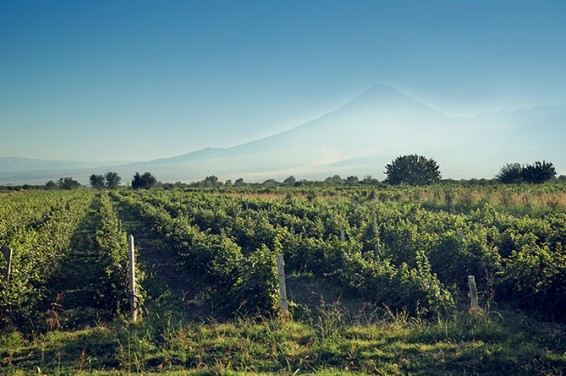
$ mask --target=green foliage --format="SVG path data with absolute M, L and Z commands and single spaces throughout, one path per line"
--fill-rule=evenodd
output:
M 212 176 L 208 176 L 205 178 L 203 182 L 205 187 L 214 187 L 218 185 L 219 184 L 218 179 L 219 178 L 213 175 Z
M 174 218 L 165 210 L 129 196 L 121 195 L 116 197 L 129 207 L 130 211 L 141 219 L 154 231 L 159 234 L 168 245 L 177 252 L 181 262 L 187 270 L 197 274 L 202 284 L 202 292 L 207 294 L 218 309 L 228 314 L 236 314 L 260 312 L 270 314 L 274 312 L 276 302 L 274 292 L 275 274 L 270 274 L 274 267 L 273 257 L 268 257 L 271 253 L 263 246 L 256 250 L 247 250 L 244 256 L 241 247 L 230 238 L 222 234 L 212 234 L 202 231 L 195 225 L 188 224 L 183 217 Z
M 358 219 L 359 212 L 353 212 L 351 216 L 345 216 L 335 209 L 331 215 L 322 220 L 322 211 L 330 208 L 309 208 L 293 201 L 281 202 L 267 211 L 265 202 L 250 200 L 238 204 L 239 209 L 233 207 L 235 199 L 222 199 L 218 197 L 159 192 L 150 195 L 144 194 L 144 199 L 157 207 L 166 209 L 168 214 L 188 221 L 194 231 L 209 231 L 223 238 L 227 236 L 240 246 L 245 259 L 255 257 L 261 249 L 264 255 L 267 249 L 283 250 L 290 272 L 308 272 L 329 277 L 339 285 L 353 292 L 399 309 L 407 306 L 413 314 L 421 309 L 433 316 L 450 310 L 453 304 L 450 295 L 426 265 L 428 261 L 398 269 L 394 264 L 386 268 L 387 260 L 362 257 L 361 250 L 370 247 L 358 240 L 358 230 L 351 225 L 368 227 L 369 214 L 367 211 L 364 220 Z M 179 250 L 190 269 L 206 270 L 211 257 L 194 259 L 198 255 L 209 255 L 213 252 L 198 252 L 203 247 L 193 241 L 186 241 L 190 251 Z M 256 279 L 250 277 L 251 269 L 233 267 L 228 274 L 241 273 L 236 286 L 243 286 Z M 253 298 L 253 302 L 274 301 L 265 295 L 273 291 L 268 278 L 263 278 L 261 284 L 264 298 Z M 209 282 L 215 284 L 214 291 L 225 284 L 223 274 L 217 274 L 222 269 L 215 269 Z M 270 303 L 258 303 L 252 310 L 272 310 Z M 342 243 L 338 237 L 342 228 L 350 240 Z M 250 296 L 236 299 L 237 304 L 249 304 Z M 268 266 L 266 258 L 263 264 L 255 263 L 255 270 L 260 273 L 261 265 Z M 167 213 L 162 213 L 157 221 L 165 222 Z M 215 296 L 225 297 L 227 292 L 223 290 Z M 225 243 L 224 253 L 232 247 Z M 386 291 L 389 293 L 380 295 L 374 291 Z M 144 217 L 148 217 L 149 207 L 145 211 Z M 178 242 L 188 237 L 180 235 Z M 240 260 L 236 252 L 232 258 Z M 206 275 L 201 279 L 208 281 Z M 235 305 L 228 310 L 234 311 Z M 369 244 L 376 244 L 370 239 Z M 216 208 L 213 212 L 210 207 Z
M 331 184 L 340 184 L 343 182 L 342 178 L 338 175 L 333 175 L 335 176 L 327 177 L 325 180 L 326 183 Z
M 514 183 L 521 183 L 523 176 L 522 177 L 523 169 L 519 163 L 510 163 L 512 164 L 507 164 L 502 167 L 496 177 L 500 181 L 507 184 Z
M 60 189 L 71 190 L 79 188 L 82 185 L 75 180 L 70 177 L 63 177 L 65 178 L 60 178 L 58 181 L 58 185 Z
M 136 190 L 139 189 L 151 189 L 157 182 L 156 178 L 150 173 L 146 172 L 142 175 L 141 175 L 137 172 L 136 172 L 132 181 L 132 188 Z
M 107 172 L 104 176 L 105 182 L 105 186 L 109 189 L 116 189 L 118 188 L 121 181 L 121 177 L 115 172 Z
M 534 241 L 528 241 L 518 249 L 513 251 L 505 268 L 501 285 L 502 294 L 510 295 L 518 306 L 536 311 L 544 317 L 562 321 L 566 315 L 566 308 L 564 294 L 564 286 L 566 286 L 566 250 L 561 242 L 557 243 L 551 248 L 547 245 L 540 246 Z
M 92 174 L 89 179 L 91 184 L 92 188 L 97 189 L 103 189 L 105 186 L 105 179 L 103 175 L 100 175 Z
M 511 183 L 520 183 L 522 182 L 540 184 L 553 179 L 556 175 L 556 171 L 552 163 L 545 161 L 541 162 L 536 161 L 533 165 L 522 166 L 517 163 L 507 164 L 501 168 L 500 172 L 496 177 L 500 182 L 508 184 Z
M 287 273 L 307 274 L 326 279 L 334 288 L 369 302 L 423 317 L 441 316 L 452 310 L 456 299 L 467 294 L 466 276 L 475 275 L 479 290 L 488 291 L 500 302 L 512 303 L 551 319 L 561 319 L 566 299 L 563 270 L 566 212 L 561 203 L 564 199 L 564 187 L 559 185 L 505 187 L 498 185 L 481 188 L 466 188 L 450 186 L 408 187 L 373 189 L 362 187 L 322 189 L 288 189 L 287 194 L 267 196 L 242 193 L 227 195 L 206 191 L 124 191 L 111 193 L 123 211 L 147 226 L 146 231 L 171 250 L 186 271 L 197 278 L 200 296 L 208 298 L 217 310 L 231 315 L 262 314 L 268 315 L 277 312 L 276 279 L 273 271 L 275 254 L 284 253 Z M 100 254 L 99 262 L 106 277 L 101 289 L 109 306 L 123 306 L 125 285 L 123 274 L 125 237 L 116 227 L 117 217 L 105 194 L 100 194 L 93 245 Z M 46 206 L 38 201 L 17 200 L 17 196 L 0 196 L 0 203 L 5 213 L 18 213 L 21 222 L 6 215 L 0 222 L 0 239 L 10 239 L 0 245 L 37 242 L 35 232 L 53 221 L 59 211 L 67 211 L 73 204 L 55 201 Z M 24 285 L 21 296 L 35 294 Z M 512 208 L 520 204 L 523 210 L 518 211 Z
M 18 192 L 0 195 L 0 247 L 9 246 L 15 250 L 13 285 L 0 278 L 0 358 L 7 364 L 22 365 L 22 373 L 60 374 L 145 372 L 212 373 L 283 373 L 335 372 L 406 374 L 413 373 L 559 374 L 565 366 L 563 326 L 541 323 L 504 309 L 512 304 L 542 318 L 560 321 L 566 317 L 566 249 L 566 210 L 563 205 L 566 189 L 562 184 L 535 186 L 510 186 L 496 185 L 477 187 L 446 186 L 371 188 L 364 187 L 288 188 L 281 194 L 260 195 L 263 191 L 236 189 L 228 194 L 208 191 L 123 191 L 105 192 Z M 204 324 L 205 319 L 176 322 L 168 312 L 152 312 L 141 322 L 129 325 L 120 320 L 69 334 L 53 331 L 31 342 L 4 328 L 38 322 L 45 306 L 46 282 L 64 257 L 77 245 L 71 240 L 86 214 L 95 225 L 93 234 L 86 234 L 103 272 L 97 289 L 103 306 L 114 310 L 127 304 L 125 234 L 117 228 L 116 206 L 155 240 L 198 282 L 192 288 L 218 312 L 240 317 L 234 323 Z M 296 321 L 271 320 L 278 312 L 275 254 L 284 253 L 286 275 L 313 278 L 337 295 L 361 301 L 368 311 L 350 316 L 340 304 L 314 306 L 291 301 Z M 482 310 L 455 312 L 455 301 L 466 304 L 468 274 L 476 277 Z M 6 265 L 0 257 L 0 268 Z
M 101 278 L 103 282 L 99 289 L 100 303 L 114 312 L 119 313 L 127 313 L 129 308 L 128 255 L 128 242 L 126 237 L 126 233 L 118 229 L 118 218 L 107 195 L 104 194 L 99 197 L 99 205 L 96 214 L 98 221 L 94 238 L 95 246 L 97 250 L 98 260 L 98 264 L 105 273 Z M 143 281 L 143 276 L 137 269 L 136 274 L 136 280 L 139 282 Z M 138 295 L 138 303 L 141 307 L 143 302 L 141 290 Z
M 525 182 L 532 183 L 542 183 L 550 180 L 556 176 L 556 171 L 552 163 L 544 161 L 540 162 L 536 161 L 533 165 L 528 165 L 524 167 L 522 173 L 522 177 Z
M 360 189 L 344 191 L 317 189 L 317 196 L 309 200 L 310 189 L 302 201 L 291 195 L 278 199 L 242 198 L 198 193 L 160 192 L 144 193 L 140 198 L 193 226 L 196 230 L 230 238 L 239 246 L 245 258 L 264 245 L 271 250 L 283 250 L 289 273 L 310 273 L 327 278 L 337 286 L 371 301 L 398 309 L 406 308 L 412 314 L 426 311 L 431 316 L 451 310 L 454 294 L 467 294 L 467 275 L 474 275 L 480 288 L 491 289 L 501 301 L 514 302 L 519 295 L 507 285 L 516 281 L 517 275 L 505 277 L 510 254 L 529 239 L 538 239 L 537 244 L 553 249 L 564 243 L 564 218 L 560 215 L 541 215 L 530 209 L 531 215 L 526 215 L 524 209 L 517 214 L 511 214 L 513 199 L 525 203 L 524 188 L 503 187 L 479 189 L 434 186 L 391 188 L 373 195 L 382 202 L 359 203 L 360 198 L 369 196 Z M 530 189 L 528 195 L 535 202 L 543 198 L 551 201 L 544 211 L 552 213 L 556 210 L 555 202 L 565 195 L 562 188 L 550 186 Z M 536 311 L 546 310 L 546 301 L 538 304 L 528 303 L 522 306 Z M 553 301 L 563 305 L 566 295 L 560 294 Z M 446 211 L 455 208 L 468 213 L 454 214 Z M 346 242 L 340 242 L 341 229 L 346 233 Z M 496 199 L 501 201 L 497 208 L 485 201 L 497 203 Z M 411 203 L 416 201 L 426 202 L 427 206 Z
M 13 250 L 12 271 L 9 282 L 0 277 L 0 323 L 25 324 L 37 317 L 39 307 L 46 295 L 46 284 L 57 270 L 59 263 L 68 252 L 73 234 L 84 216 L 92 199 L 90 195 L 80 192 L 40 192 L 28 195 L 19 200 L 10 201 L 9 205 L 0 206 L 0 247 L 9 247 Z
M 359 184 L 359 180 L 358 177 L 354 176 L 350 176 L 346 178 L 345 183 L 347 185 L 355 185 Z
M 191 183 L 192 188 L 193 187 L 214 187 L 221 186 L 224 184 L 223 183 L 219 181 L 218 177 L 214 175 L 213 175 L 205 177 L 206 178 L 202 180 L 197 182 Z M 229 181 L 229 185 L 231 185 L 231 181 Z
M 58 184 L 53 181 L 54 180 L 50 180 L 45 184 L 44 188 L 47 190 L 53 190 L 58 188 Z
M 296 182 L 297 181 L 295 177 L 293 176 L 288 176 L 283 182 L 284 185 L 289 186 L 293 186 Z
M 407 155 L 398 157 L 390 164 L 386 165 L 385 169 L 386 169 L 385 173 L 387 176 L 385 182 L 394 185 L 405 183 L 412 185 L 425 185 L 434 183 L 440 181 L 441 176 L 437 162 L 432 159 L 428 159 L 423 156 L 420 156 L 416 155 Z
M 284 321 L 277 319 L 240 318 L 231 322 L 179 321 L 160 313 L 134 325 L 126 325 L 120 320 L 72 332 L 55 331 L 28 341 L 16 332 L 0 333 L 0 353 L 7 376 L 35 374 L 62 375 L 121 375 L 128 374 L 205 375 L 365 375 L 375 374 L 396 375 L 418 374 L 429 375 L 456 375 L 467 374 L 490 375 L 561 375 L 566 365 L 563 342 L 563 329 L 535 322 L 523 316 L 506 312 L 501 315 L 486 315 L 475 317 L 465 311 L 449 318 L 431 322 L 388 311 L 376 313 L 368 323 L 350 319 L 341 304 L 319 304 L 301 321 Z

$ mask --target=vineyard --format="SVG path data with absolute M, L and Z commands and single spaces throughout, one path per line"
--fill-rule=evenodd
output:
M 222 374 L 231 372 L 292 374 L 353 372 L 375 374 L 438 373 L 527 374 L 562 374 L 566 366 L 566 249 L 566 185 L 496 186 L 482 187 L 444 186 L 388 188 L 357 187 L 315 188 L 148 190 L 17 192 L 0 196 L 0 246 L 7 257 L 0 257 L 0 353 L 2 374 L 46 373 L 51 374 L 109 374 L 167 372 L 192 372 L 196 374 Z M 282 317 L 276 256 L 283 255 L 289 310 Z M 127 235 L 135 237 L 137 264 L 130 272 Z M 474 276 L 480 306 L 470 309 L 469 276 Z M 138 290 L 132 294 L 128 272 L 135 273 Z M 139 320 L 131 320 L 132 298 Z

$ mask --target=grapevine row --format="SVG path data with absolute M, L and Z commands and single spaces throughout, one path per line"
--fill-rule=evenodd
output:
M 13 216 L 8 216 L 5 210 L 0 218 L 5 218 L 0 246 L 12 249 L 11 269 L 8 280 L 0 275 L 0 321 L 20 325 L 35 321 L 46 310 L 50 303 L 57 299 L 55 295 L 64 292 L 70 278 L 76 287 L 86 277 L 82 270 L 68 275 L 63 275 L 62 266 L 74 257 L 92 259 L 94 275 L 89 277 L 96 281 L 93 285 L 95 289 L 92 304 L 109 312 L 118 313 L 125 313 L 129 301 L 127 243 L 126 234 L 117 227 L 118 217 L 111 202 L 106 193 L 95 194 L 91 192 L 38 192 L 27 195 L 28 199 L 22 199 L 15 195 L 4 201 L 10 204 L 3 207 L 18 213 Z M 5 270 L 6 260 L 0 256 L 0 269 Z
M 9 282 L 0 276 L 0 317 L 2 321 L 22 322 L 30 319 L 31 315 L 35 314 L 37 305 L 41 303 L 46 293 L 46 284 L 56 271 L 59 263 L 69 250 L 72 236 L 84 217 L 93 195 L 78 193 L 74 194 L 58 194 L 57 202 L 53 207 L 46 201 L 47 209 L 39 210 L 42 214 L 41 221 L 32 226 L 28 222 L 39 218 L 32 215 L 22 216 L 19 220 L 12 222 L 18 225 L 1 238 L 1 246 L 11 248 L 13 252 L 12 266 Z M 0 262 L 5 264 L 5 260 L 1 259 Z
M 502 212 L 487 204 L 466 214 L 427 210 L 419 204 L 369 202 L 362 204 L 343 199 L 331 200 L 298 200 L 292 197 L 274 199 L 248 198 L 197 193 L 160 192 L 144 194 L 138 198 L 165 210 L 168 214 L 204 231 L 230 238 L 241 247 L 244 254 L 264 244 L 270 249 L 284 253 L 290 271 L 302 272 L 306 271 L 328 277 L 364 296 L 373 297 L 376 302 L 392 305 L 425 305 L 427 310 L 450 306 L 452 297 L 465 296 L 467 275 L 475 275 L 486 294 L 485 298 L 513 302 L 525 308 L 534 309 L 551 318 L 563 318 L 566 295 L 561 288 L 566 282 L 566 255 L 564 250 L 566 213 L 549 213 L 539 218 Z M 346 234 L 346 242 L 340 241 L 341 230 Z

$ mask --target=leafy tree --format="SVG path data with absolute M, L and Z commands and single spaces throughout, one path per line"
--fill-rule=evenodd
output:
M 333 184 L 338 184 L 342 183 L 342 179 L 339 175 L 335 175 L 331 177 L 327 177 L 325 180 L 326 183 Z
M 540 162 L 536 161 L 533 165 L 528 165 L 522 166 L 518 163 L 507 164 L 501 168 L 500 172 L 496 177 L 500 182 L 508 184 L 511 183 L 519 183 L 523 182 L 532 183 L 541 183 L 553 179 L 556 175 L 556 171 L 552 163 L 544 161 Z
M 542 183 L 546 181 L 550 180 L 556 176 L 556 171 L 552 163 L 544 161 L 540 162 L 536 161 L 533 165 L 528 165 L 523 168 L 522 173 L 522 177 L 525 182 L 532 183 Z
M 361 184 L 366 185 L 378 185 L 379 183 L 378 179 L 374 178 L 370 175 L 366 175 L 360 182 Z
M 104 181 L 104 177 L 105 176 L 101 175 L 92 174 L 90 177 L 90 185 L 95 189 L 103 189 L 105 185 Z
M 57 183 L 60 189 L 72 190 L 78 188 L 82 185 L 80 183 L 70 177 L 66 177 L 64 178 L 60 178 Z
M 106 181 L 106 187 L 110 189 L 117 189 L 121 181 L 121 177 L 115 172 L 107 172 L 104 176 L 104 177 Z
M 496 175 L 496 179 L 503 183 L 509 184 L 512 183 L 520 183 L 522 180 L 523 169 L 519 163 L 511 163 L 505 165 L 501 168 L 499 173 Z
M 219 185 L 219 181 L 217 176 L 213 175 L 211 176 L 207 176 L 203 181 L 203 186 L 206 187 L 215 187 Z
M 246 183 L 244 183 L 244 179 L 243 178 L 239 178 L 235 181 L 234 186 L 237 187 L 241 187 L 246 185 Z
M 136 172 L 132 181 L 132 188 L 135 189 L 149 189 L 153 187 L 157 182 L 156 178 L 150 173 L 146 172 L 142 175 L 141 175 L 137 172 Z
M 58 187 L 57 183 L 52 180 L 49 180 L 45 185 L 45 189 L 47 190 L 51 190 L 59 188 Z
M 293 184 L 293 186 L 298 187 L 313 185 L 313 182 L 306 179 L 302 179 L 297 181 Z
M 348 176 L 345 181 L 346 185 L 358 185 L 359 183 L 359 178 L 356 176 Z
M 296 178 L 293 176 L 289 176 L 282 182 L 286 185 L 289 186 L 293 186 L 296 182 Z
M 277 187 L 279 184 L 276 180 L 272 179 L 268 179 L 261 183 L 262 188 L 263 187 L 270 188 Z
M 385 173 L 387 176 L 385 182 L 394 185 L 404 183 L 412 185 L 424 185 L 439 182 L 441 178 L 441 174 L 439 170 L 439 166 L 435 160 L 414 154 L 414 155 L 398 156 L 392 163 L 385 166 L 386 170 Z

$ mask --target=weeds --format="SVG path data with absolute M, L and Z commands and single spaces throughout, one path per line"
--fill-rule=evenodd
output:
M 147 329 L 149 327 L 137 326 L 133 323 L 123 322 L 118 331 L 119 334 L 117 352 L 116 358 L 119 363 L 121 368 L 126 369 L 128 373 L 135 372 L 136 374 L 144 372 L 146 359 L 148 355 L 153 351 L 155 347 Z
M 62 323 L 62 318 L 61 314 L 63 307 L 60 303 L 63 296 L 63 292 L 57 294 L 55 301 L 51 303 L 51 308 L 47 310 L 46 315 L 46 322 L 50 330 L 61 329 Z

